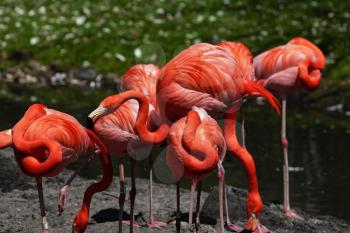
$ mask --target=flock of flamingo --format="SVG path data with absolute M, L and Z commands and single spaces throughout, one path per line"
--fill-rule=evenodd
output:
M 289 208 L 288 143 L 286 136 L 286 96 L 300 89 L 314 90 L 320 85 L 321 71 L 325 65 L 325 57 L 318 47 L 304 38 L 299 37 L 291 39 L 287 44 L 270 49 L 255 57 L 244 44 L 235 42 L 222 42 L 217 44 L 199 43 L 191 46 L 181 52 L 161 68 L 154 65 L 137 64 L 132 67 L 122 76 L 122 92 L 105 98 L 95 110 L 88 115 L 86 128 L 70 115 L 48 108 L 42 104 L 32 104 L 18 123 L 11 129 L 0 132 L 0 148 L 12 147 L 19 166 L 24 173 L 36 178 L 42 221 L 43 232 L 48 233 L 49 229 L 45 211 L 42 183 L 42 177 L 54 176 L 61 172 L 66 165 L 76 160 L 79 156 L 88 155 L 89 160 L 95 156 L 99 156 L 103 170 L 103 175 L 100 181 L 89 186 L 85 191 L 81 207 L 72 222 L 72 233 L 83 233 L 88 225 L 90 203 L 94 194 L 108 188 L 112 181 L 113 175 L 110 154 L 116 155 L 118 159 L 120 188 L 119 193 L 119 233 L 125 223 L 130 224 L 130 233 L 137 225 L 134 221 L 134 204 L 136 196 L 135 165 L 139 151 L 167 142 L 166 163 L 177 180 L 176 217 L 176 230 L 180 232 L 179 180 L 186 177 L 192 181 L 190 198 L 189 225 L 193 222 L 193 205 L 195 188 L 198 184 L 194 225 L 199 228 L 199 205 L 201 181 L 206 175 L 217 169 L 219 185 L 219 204 L 220 232 L 243 230 L 230 222 L 226 204 L 226 223 L 224 219 L 225 189 L 223 163 L 227 150 L 240 161 L 244 168 L 248 179 L 248 195 L 246 203 L 247 219 L 245 230 L 252 232 L 265 232 L 269 230 L 259 222 L 259 216 L 262 212 L 263 204 L 259 191 L 255 164 L 253 158 L 244 145 L 239 143 L 236 136 L 236 117 L 243 100 L 250 96 L 262 96 L 279 114 L 280 104 L 270 91 L 282 97 L 282 115 L 281 140 L 284 156 L 283 176 L 284 180 L 284 197 L 283 210 L 288 217 L 302 218 Z M 130 221 L 122 221 L 126 193 L 124 167 L 124 163 L 128 158 L 131 164 Z M 150 215 L 147 228 L 164 228 L 165 223 L 154 220 L 152 209 L 152 171 L 150 171 Z M 59 212 L 63 212 L 69 185 L 76 174 L 74 174 L 60 191 Z M 220 126 L 216 121 L 224 118 L 224 125 Z M 153 163 L 152 151 L 148 162 Z

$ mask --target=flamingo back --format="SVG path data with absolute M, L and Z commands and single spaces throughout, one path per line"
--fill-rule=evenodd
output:
M 255 73 L 258 79 L 265 79 L 273 74 L 292 67 L 298 67 L 299 63 L 305 62 L 310 65 L 310 69 L 323 69 L 325 65 L 325 58 L 323 54 L 314 44 L 307 40 L 302 38 L 296 38 L 291 40 L 288 44 L 276 47 L 266 51 L 259 55 L 254 58 Z
M 159 68 L 158 66 L 151 64 L 138 64 L 131 67 L 121 78 L 121 87 L 122 91 L 131 90 L 138 91 L 149 97 L 149 100 L 154 107 L 156 103 L 156 86 L 158 78 Z
M 60 145 L 62 157 L 62 161 L 53 168 L 46 176 L 52 176 L 57 174 L 70 162 L 77 159 L 80 155 L 84 154 L 93 149 L 93 145 L 83 126 L 82 127 L 75 118 L 69 115 L 52 109 L 48 109 L 43 105 L 35 104 L 28 109 L 24 116 L 12 129 L 14 137 L 13 136 L 13 141 L 16 157 L 32 156 L 41 161 L 45 161 L 50 156 L 48 151 L 39 148 L 34 151 L 23 151 L 23 149 L 18 149 L 24 142 L 47 141 L 52 141 Z M 37 114 L 38 110 L 42 113 Z M 18 137 L 19 133 L 22 136 Z
M 187 48 L 166 64 L 160 71 L 157 89 L 157 106 L 163 121 L 171 123 L 184 116 L 194 106 L 202 107 L 212 115 L 216 112 L 222 112 L 231 104 L 241 99 L 241 92 L 243 88 L 243 82 L 240 75 L 237 59 L 229 54 L 225 48 L 205 43 L 200 43 Z
M 224 41 L 217 44 L 218 46 L 222 47 L 228 51 L 232 56 L 236 58 L 237 62 L 238 70 L 239 71 L 241 72 L 240 76 L 245 79 L 252 80 L 250 81 L 255 81 L 254 67 L 253 64 L 253 56 L 251 52 L 243 43 L 237 42 Z

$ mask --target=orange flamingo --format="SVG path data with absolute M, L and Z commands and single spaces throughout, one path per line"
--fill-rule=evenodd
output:
M 191 227 L 192 223 L 192 219 L 194 191 L 198 181 L 198 187 L 196 213 L 196 229 L 198 232 L 199 224 L 200 194 L 201 192 L 201 179 L 207 174 L 214 170 L 216 166 L 221 167 L 226 151 L 226 146 L 224 137 L 221 129 L 215 120 L 208 115 L 204 109 L 193 107 L 193 109 L 187 115 L 187 116 L 180 119 L 172 125 L 169 132 L 168 141 L 169 146 L 167 149 L 166 158 L 167 164 L 178 181 L 183 177 L 192 179 L 190 200 L 189 223 Z M 179 181 L 177 184 L 177 219 L 180 215 L 179 192 Z M 223 213 L 222 206 L 220 205 L 221 232 L 224 232 Z M 223 197 L 222 192 L 219 196 L 221 200 Z M 223 185 L 221 181 L 219 185 Z M 178 220 L 176 224 L 180 224 Z
M 292 39 L 285 45 L 274 48 L 264 52 L 254 58 L 254 62 L 255 72 L 260 84 L 271 91 L 279 93 L 282 98 L 282 112 L 281 135 L 281 141 L 284 157 L 283 175 L 284 185 L 284 194 L 283 209 L 287 216 L 301 218 L 295 212 L 290 209 L 289 192 L 288 150 L 288 141 L 286 135 L 286 101 L 287 95 L 291 94 L 298 90 L 303 89 L 314 90 L 320 85 L 321 77 L 321 70 L 325 67 L 326 61 L 325 57 L 320 49 L 311 42 L 301 37 L 297 37 Z
M 158 74 L 160 70 L 158 66 L 151 64 L 139 64 L 131 67 L 121 78 L 121 91 L 133 90 L 137 91 L 143 94 L 148 98 L 150 102 L 150 106 L 151 110 L 149 114 L 150 116 L 150 120 L 151 128 L 155 128 L 160 125 L 161 121 L 159 115 L 155 110 L 156 102 L 156 86 L 158 79 Z M 152 169 L 153 163 L 153 152 L 151 151 L 149 158 L 150 173 L 149 174 L 149 210 L 150 208 L 148 227 L 151 228 L 158 228 L 166 226 L 166 223 L 159 221 L 155 221 L 153 215 L 152 205 L 153 201 L 153 193 L 152 189 L 153 183 L 153 173 Z M 135 110 L 133 121 L 131 124 L 134 124 L 136 117 L 136 108 Z
M 46 218 L 42 184 L 42 177 L 47 177 L 54 176 L 61 172 L 66 165 L 75 160 L 81 155 L 95 153 L 95 143 L 99 148 L 99 152 L 104 171 L 102 180 L 99 182 L 90 186 L 85 193 L 85 197 L 83 203 L 84 209 L 88 212 L 89 205 L 92 195 L 97 192 L 102 191 L 108 187 L 112 180 L 112 167 L 106 150 L 101 141 L 90 131 L 81 126 L 76 119 L 69 115 L 55 110 L 46 108 L 46 106 L 41 104 L 35 104 L 30 106 L 22 118 L 12 129 L 0 132 L 1 143 L 0 148 L 12 147 L 19 166 L 25 174 L 35 177 L 37 185 L 42 221 L 43 232 L 48 233 L 48 222 Z M 88 213 L 83 222 L 79 221 L 76 222 L 77 232 L 83 232 L 87 225 L 88 221 Z
M 243 97 L 251 95 L 259 95 L 264 96 L 273 107 L 279 112 L 279 103 L 269 92 L 245 76 L 251 75 L 251 62 L 245 62 L 248 57 L 238 49 L 231 52 L 226 48 L 205 43 L 200 43 L 187 48 L 170 61 L 161 69 L 157 86 L 157 107 L 163 122 L 167 122 L 171 124 L 182 117 L 194 106 L 203 108 L 213 117 L 218 118 L 224 113 L 225 122 L 224 133 L 229 151 L 237 157 L 243 164 L 248 177 L 249 184 L 248 188 L 247 211 L 249 220 L 246 228 L 253 231 L 261 227 L 257 218 L 262 209 L 262 201 L 259 193 L 254 161 L 248 151 L 238 144 L 235 132 L 236 112 L 239 108 Z M 219 174 L 224 174 L 223 170 L 220 168 Z
M 130 209 L 130 232 L 133 232 L 134 222 L 134 203 L 136 194 L 135 175 L 135 159 L 139 159 L 137 154 L 140 150 L 144 150 L 151 145 L 163 142 L 166 138 L 169 128 L 167 124 L 161 124 L 157 130 L 152 123 L 151 114 L 152 109 L 148 97 L 138 91 L 133 90 L 129 90 L 116 95 L 110 96 L 101 101 L 99 107 L 92 112 L 88 118 L 89 124 L 94 131 L 101 139 L 107 147 L 109 152 L 115 154 L 119 160 L 120 185 L 119 210 L 119 232 L 122 232 L 122 219 L 125 197 L 124 159 L 125 152 L 129 155 L 131 164 L 131 169 L 132 187 L 130 193 L 130 200 L 131 204 Z

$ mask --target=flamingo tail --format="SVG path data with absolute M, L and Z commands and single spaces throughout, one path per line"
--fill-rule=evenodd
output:
M 264 97 L 275 110 L 279 115 L 280 113 L 280 104 L 276 97 L 273 96 L 270 92 L 260 85 L 254 82 L 249 80 L 245 80 L 243 83 L 244 87 L 244 93 L 242 94 L 251 95 L 258 95 Z

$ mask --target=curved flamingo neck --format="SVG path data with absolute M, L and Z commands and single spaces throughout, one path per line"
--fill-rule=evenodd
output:
M 0 149 L 2 149 L 12 146 L 12 131 L 10 128 L 9 130 L 5 130 L 0 132 Z
M 29 141 L 23 136 L 33 122 L 46 114 L 45 106 L 40 104 L 33 104 L 27 111 L 24 116 L 15 126 L 12 131 L 13 135 L 12 139 L 17 161 L 23 172 L 31 176 L 44 176 L 54 169 L 62 160 L 61 148 L 59 144 L 51 140 L 47 139 L 42 139 Z M 47 159 L 42 163 L 38 158 L 45 158 L 45 151 L 48 151 Z M 38 153 L 37 157 L 34 155 Z
M 296 37 L 289 41 L 289 44 L 300 44 L 305 46 L 312 50 L 315 55 L 316 55 L 316 59 L 311 61 L 312 68 L 317 69 L 322 69 L 325 67 L 326 63 L 326 59 L 322 51 L 314 44 L 308 40 L 301 37 Z
M 236 135 L 236 111 L 234 110 L 229 111 L 225 113 L 224 128 L 224 135 L 228 148 L 232 155 L 239 159 L 239 160 L 243 165 L 248 178 L 248 191 L 249 195 L 256 193 L 259 194 L 257 177 L 256 176 L 256 170 L 254 161 L 252 157 L 248 151 L 239 144 Z
M 188 113 L 182 137 L 182 147 L 184 148 L 185 154 L 179 155 L 182 156 L 184 165 L 187 170 L 197 174 L 200 176 L 208 173 L 216 167 L 219 160 L 219 155 L 215 148 L 207 141 L 200 140 L 196 138 L 196 131 L 198 127 L 201 123 L 201 120 L 197 112 L 192 110 Z M 197 157 L 204 158 L 203 160 L 198 159 Z M 173 141 L 170 139 L 170 143 Z
M 92 142 L 98 146 L 100 151 L 99 155 L 103 170 L 103 176 L 101 180 L 97 183 L 90 185 L 85 192 L 81 209 L 80 209 L 75 218 L 73 222 L 75 226 L 77 232 L 84 232 L 88 224 L 89 214 L 89 210 L 92 197 L 95 193 L 103 191 L 108 188 L 112 181 L 113 175 L 112 166 L 109 155 L 106 148 L 100 139 L 90 130 L 86 129 L 86 131 Z
M 161 124 L 156 131 L 151 131 L 147 128 L 147 124 L 149 115 L 149 102 L 147 97 L 136 91 L 131 90 L 106 98 L 107 101 L 111 101 L 111 105 L 113 110 L 112 112 L 118 109 L 118 107 L 126 101 L 132 99 L 136 99 L 139 104 L 139 108 L 138 113 L 135 124 L 135 129 L 140 139 L 144 141 L 149 143 L 156 144 L 163 142 L 165 140 L 169 130 L 169 126 L 166 124 Z
M 298 75 L 304 84 L 306 88 L 312 91 L 318 88 L 320 84 L 321 80 L 321 75 L 322 77 L 320 70 L 316 69 L 317 70 L 312 70 L 309 74 L 309 67 L 311 62 L 309 57 L 309 59 L 304 61 L 299 64 L 299 71 Z

